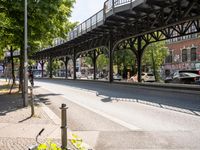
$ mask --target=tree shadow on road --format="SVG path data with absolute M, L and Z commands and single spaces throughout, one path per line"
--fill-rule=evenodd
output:
M 105 95 L 104 95 L 101 100 L 101 101 L 106 103 L 111 102 L 109 103 L 116 102 L 133 102 L 145 105 L 147 105 L 160 108 L 165 109 L 166 109 L 179 112 L 188 114 L 193 115 L 200 116 L 200 111 L 197 105 L 197 108 L 193 108 L 188 106 L 188 108 L 185 108 L 177 107 L 177 105 L 169 104 L 167 105 L 166 103 L 162 104 L 163 103 L 157 103 L 150 99 L 151 100 L 139 99 L 126 98 L 118 97 L 109 97 L 105 98 Z M 98 96 L 100 97 L 103 96 L 99 94 Z
M 51 103 L 48 97 L 51 96 L 58 96 L 62 94 L 47 93 L 49 94 L 39 94 L 35 95 L 36 99 L 40 100 L 38 101 L 44 103 L 46 105 L 50 105 Z
M 172 90 L 170 91 L 157 88 L 150 88 L 134 85 L 129 85 L 113 84 L 102 82 L 93 82 L 65 80 L 51 80 L 51 83 L 54 83 L 67 86 L 74 89 L 75 90 L 80 90 L 84 92 L 89 94 L 93 94 L 96 93 L 96 96 L 101 97 L 101 101 L 106 103 L 110 102 L 132 102 L 150 106 L 157 107 L 162 109 L 166 109 L 179 112 L 193 115 L 200 116 L 200 95 L 198 94 L 189 94 Z M 43 81 L 41 82 L 50 82 L 47 80 Z
M 163 90 L 158 88 L 152 89 L 150 88 L 140 87 L 132 85 L 125 85 L 105 83 L 99 83 L 94 85 L 94 83 L 86 82 L 71 81 L 67 81 L 62 83 L 64 84 L 64 83 L 71 87 L 86 91 L 87 92 L 97 93 L 96 96 L 102 97 L 101 101 L 106 103 L 111 102 L 132 102 L 147 105 L 164 109 L 166 109 L 179 112 L 193 115 L 198 116 L 200 116 L 200 95 L 198 94 L 189 94 L 181 92 L 175 91 L 171 91 Z

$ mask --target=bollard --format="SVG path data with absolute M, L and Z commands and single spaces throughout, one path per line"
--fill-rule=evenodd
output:
M 67 114 L 67 111 L 68 107 L 66 107 L 66 104 L 62 104 L 60 110 L 61 108 L 61 140 L 62 144 L 61 142 L 62 145 L 61 146 L 62 150 L 68 150 L 67 147 L 67 140 L 68 142 L 67 135 L 67 116 L 66 118 Z

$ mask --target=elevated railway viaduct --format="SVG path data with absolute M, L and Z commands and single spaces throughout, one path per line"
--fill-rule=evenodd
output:
M 58 45 L 40 51 L 34 54 L 32 58 L 41 62 L 42 67 L 45 60 L 49 60 L 51 66 L 53 58 L 61 58 L 65 63 L 66 69 L 69 59 L 73 59 L 74 71 L 74 79 L 76 79 L 76 59 L 83 55 L 92 57 L 94 65 L 94 80 L 96 77 L 96 59 L 101 53 L 106 54 L 109 58 L 109 82 L 113 82 L 113 59 L 114 51 L 119 50 L 130 49 L 134 54 L 137 61 L 138 81 L 141 81 L 141 60 L 146 47 L 151 43 L 159 41 L 196 33 L 200 32 L 200 0 L 107 0 L 104 4 L 103 9 L 98 12 L 88 19 L 74 28 L 68 35 L 68 39 L 64 42 Z M 50 71 L 50 77 L 52 77 L 52 71 Z

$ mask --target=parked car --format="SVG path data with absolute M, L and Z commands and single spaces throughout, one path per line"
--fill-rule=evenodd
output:
M 34 79 L 35 78 L 41 78 L 42 77 L 42 73 L 36 72 L 37 71 L 33 72 Z
M 187 72 L 190 73 L 194 73 L 200 75 L 200 70 L 179 70 L 179 73 Z
M 141 80 L 145 82 L 155 82 L 155 75 L 154 77 L 153 73 L 149 73 L 143 72 L 141 75 Z
M 76 72 L 76 78 L 79 79 L 80 79 L 82 75 L 81 72 Z
M 113 74 L 113 80 L 116 80 L 121 81 L 122 80 L 122 76 L 118 74 Z M 109 78 L 108 74 L 105 79 L 108 80 Z
M 94 74 L 89 74 L 91 75 L 87 75 L 87 79 L 93 80 L 92 79 L 94 78 Z
M 155 75 L 154 77 L 153 73 L 142 72 L 141 75 L 141 82 L 155 82 Z M 134 82 L 138 82 L 138 74 L 137 74 L 133 76 L 128 80 Z
M 120 74 L 116 74 L 114 75 L 113 76 L 113 80 L 118 80 L 118 81 L 122 80 L 122 76 L 118 75 Z
M 42 74 L 35 74 L 34 77 L 37 78 L 41 78 L 42 76 Z
M 194 73 L 186 72 L 177 71 L 173 73 L 167 77 L 166 76 L 165 83 L 173 83 L 188 84 L 200 84 L 200 75 Z

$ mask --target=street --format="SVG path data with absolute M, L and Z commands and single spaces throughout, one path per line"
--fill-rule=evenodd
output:
M 200 94 L 196 93 L 190 94 L 192 93 L 175 92 L 167 90 L 145 88 L 134 86 L 123 85 L 93 82 L 62 80 L 50 80 L 40 79 L 35 82 L 34 94 L 39 98 L 60 117 L 60 112 L 59 108 L 62 103 L 66 103 L 69 108 L 68 111 L 68 127 L 72 130 L 77 132 L 83 140 L 97 150 L 113 150 L 117 149 L 121 150 L 140 149 L 200 149 L 200 98 Z

